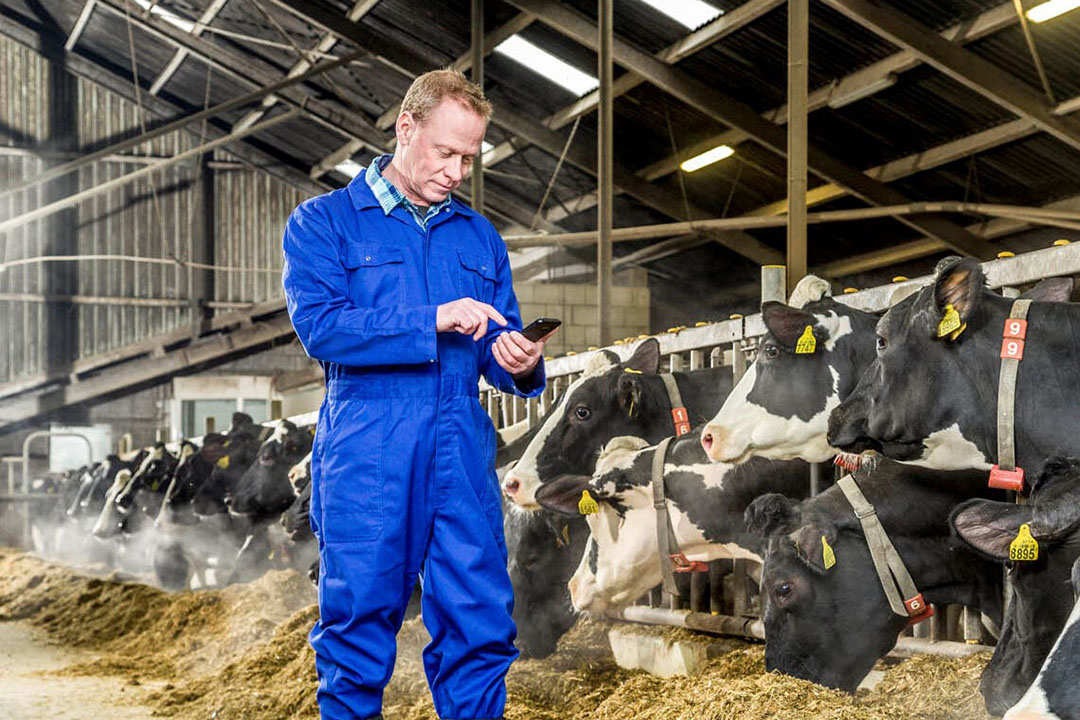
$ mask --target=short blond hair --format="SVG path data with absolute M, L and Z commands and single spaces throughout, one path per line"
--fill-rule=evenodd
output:
M 427 72 L 416 78 L 406 93 L 401 105 L 401 112 L 409 112 L 419 123 L 423 123 L 444 98 L 449 97 L 459 101 L 472 111 L 488 120 L 492 114 L 492 106 L 479 86 L 469 80 L 459 71 L 449 68 Z

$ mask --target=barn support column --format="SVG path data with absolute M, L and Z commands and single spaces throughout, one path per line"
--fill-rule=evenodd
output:
M 216 239 L 216 211 L 214 187 L 215 177 L 214 171 L 210 164 L 212 153 L 208 153 L 202 156 L 198 171 L 197 189 L 198 217 L 195 229 L 196 234 L 193 245 L 193 262 L 211 265 L 215 263 Z M 214 301 L 215 286 L 214 271 L 208 268 L 191 270 L 191 290 L 190 295 L 192 330 L 194 338 L 210 329 L 209 324 L 214 312 L 210 304 Z
M 484 58 L 485 54 L 484 41 L 484 0 L 472 0 L 471 8 L 471 44 L 472 62 L 471 75 L 472 81 L 483 89 L 484 83 Z M 474 158 L 472 169 L 472 178 L 471 185 L 472 191 L 471 204 L 474 210 L 482 214 L 484 209 L 484 188 L 483 153 L 482 149 Z
M 808 89 L 808 54 L 809 0 L 788 0 L 788 97 L 789 119 L 787 131 L 788 201 L 787 245 L 787 293 L 791 293 L 797 283 L 807 272 L 807 207 Z
M 598 245 L 597 249 L 599 345 L 606 346 L 612 344 L 611 311 L 611 295 L 613 252 L 612 248 L 613 198 L 613 0 L 598 0 L 599 61 L 598 156 Z

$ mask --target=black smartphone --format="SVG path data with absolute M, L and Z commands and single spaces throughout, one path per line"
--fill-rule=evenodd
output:
M 561 325 L 561 320 L 552 318 L 547 318 L 541 317 L 532 322 L 522 330 L 522 334 L 531 341 L 536 342 L 549 333 Z

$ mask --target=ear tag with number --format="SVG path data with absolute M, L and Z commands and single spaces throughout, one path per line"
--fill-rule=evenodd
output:
M 223 469 L 227 469 L 230 463 L 229 456 L 225 455 L 218 460 L 216 464 L 219 467 Z
M 1013 561 L 1028 562 L 1038 560 L 1039 546 L 1035 538 L 1031 534 L 1029 524 L 1025 523 L 1020 526 L 1017 537 L 1010 543 L 1009 550 L 1009 559 Z
M 813 327 L 808 324 L 796 344 L 795 354 L 813 354 L 816 349 L 816 339 L 813 334 Z
M 598 505 L 588 492 L 588 490 L 583 490 L 581 498 L 578 504 L 579 513 L 582 515 L 596 514 L 599 510 Z
M 836 563 L 835 553 L 828 542 L 825 535 L 822 535 L 821 540 L 823 548 L 823 560 L 824 568 L 827 570 L 831 569 Z
M 946 304 L 944 316 L 939 323 L 937 333 L 938 337 L 944 337 L 948 335 L 950 340 L 955 340 L 963 331 L 966 327 L 966 324 L 962 322 L 959 314 L 952 304 Z

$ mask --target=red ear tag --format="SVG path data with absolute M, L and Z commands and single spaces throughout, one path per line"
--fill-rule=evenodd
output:
M 1023 357 L 1025 341 L 1021 339 L 1017 339 L 1005 337 L 1002 342 L 1000 357 L 1003 359 L 1012 358 L 1019 360 Z
M 1004 325 L 1003 338 L 1010 338 L 1022 340 L 1026 338 L 1027 321 L 1023 319 L 1011 318 L 1007 318 Z
M 671 412 L 675 427 L 676 435 L 679 436 L 686 434 L 690 431 L 691 427 L 689 422 L 687 409 L 684 407 L 673 408 Z
M 991 468 L 988 486 L 992 488 L 1010 490 L 1018 492 L 1022 492 L 1024 488 L 1024 472 L 1022 468 L 1018 467 L 1011 471 L 1002 469 L 996 464 Z
M 935 614 L 933 607 L 926 603 L 921 593 L 914 597 L 904 601 L 904 606 L 908 613 L 909 617 L 908 627 L 912 626 L 930 618 Z
M 682 553 L 669 555 L 672 562 L 674 572 L 680 573 L 695 572 L 708 572 L 708 567 L 707 563 L 699 561 L 691 561 Z

